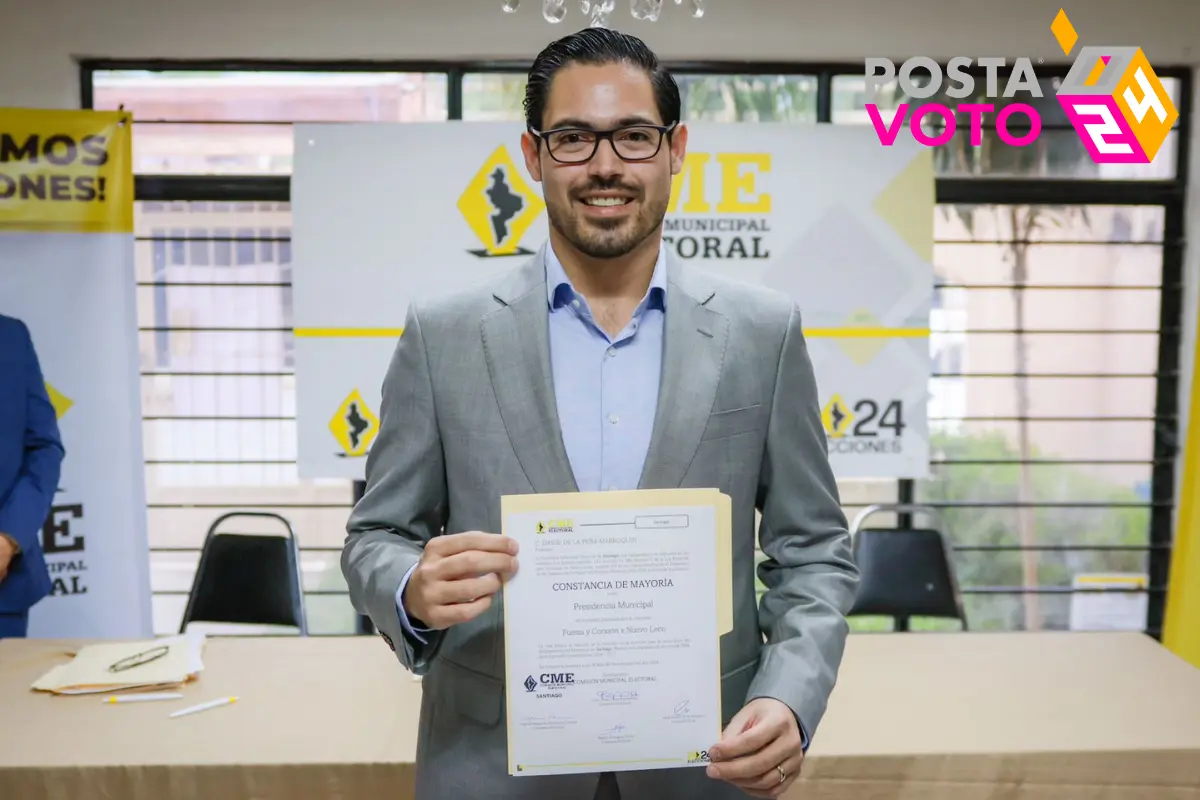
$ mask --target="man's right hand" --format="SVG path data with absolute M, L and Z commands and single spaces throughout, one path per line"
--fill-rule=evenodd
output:
M 517 570 L 517 542 L 509 537 L 481 532 L 468 532 L 433 537 L 425 546 L 420 561 L 410 577 L 403 594 L 402 603 L 409 616 L 427 628 L 439 630 L 474 619 L 490 607 L 493 596 Z

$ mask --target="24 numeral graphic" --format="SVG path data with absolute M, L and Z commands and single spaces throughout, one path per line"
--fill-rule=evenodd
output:
M 854 407 L 855 419 L 852 430 L 852 435 L 858 437 L 874 437 L 879 435 L 880 429 L 892 429 L 896 437 L 901 436 L 905 424 L 903 420 L 902 404 L 900 400 L 894 400 L 888 403 L 873 430 L 871 424 L 879 414 L 879 405 L 876 401 L 869 399 L 862 399 Z

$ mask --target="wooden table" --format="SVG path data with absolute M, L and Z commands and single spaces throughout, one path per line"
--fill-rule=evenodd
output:
M 1039 800 L 1200 798 L 1200 672 L 1143 636 L 1134 634 L 1036 633 L 913 633 L 852 635 L 831 705 L 807 758 L 802 779 L 787 796 L 807 800 Z M 106 705 L 96 696 L 56 697 L 30 691 L 29 685 L 79 642 L 0 640 L 0 800 L 304 800 L 410 798 L 421 683 L 408 676 L 377 637 L 315 638 L 265 637 L 211 639 L 206 646 L 204 674 L 176 702 Z M 171 709 L 223 695 L 239 695 L 235 705 L 171 721 L 166 715 Z

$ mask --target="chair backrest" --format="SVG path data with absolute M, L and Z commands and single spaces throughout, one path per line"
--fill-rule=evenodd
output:
M 887 616 L 896 619 L 896 630 L 908 630 L 908 618 L 915 616 L 959 619 L 964 630 L 968 627 L 947 538 L 941 531 L 932 528 L 890 529 L 857 529 L 864 518 L 861 514 L 853 529 L 853 554 L 860 573 L 859 589 L 850 616 Z M 917 509 L 923 507 L 911 506 L 880 507 L 874 509 Z
M 854 539 L 854 556 L 860 571 L 859 589 L 851 614 L 902 617 L 922 616 L 961 619 L 965 620 L 953 573 L 941 532 L 929 529 L 868 529 L 859 532 Z
M 304 608 L 298 543 L 288 521 L 277 514 L 265 512 L 231 512 L 218 518 L 209 528 L 180 628 L 182 633 L 193 621 L 266 625 L 295 626 L 303 636 L 308 634 Z M 233 517 L 265 517 L 279 521 L 286 530 L 286 535 L 218 533 L 217 526 Z

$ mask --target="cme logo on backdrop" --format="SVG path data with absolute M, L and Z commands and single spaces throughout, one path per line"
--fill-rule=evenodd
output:
M 353 389 L 342 402 L 328 423 L 329 429 L 342 450 L 335 455 L 345 458 L 357 458 L 366 456 L 370 446 L 378 433 L 379 419 L 366 403 L 358 389 Z
M 1039 112 L 1029 103 L 1008 101 L 1021 95 L 1042 98 L 1042 89 L 1029 57 L 1016 58 L 1010 75 L 1001 87 L 997 69 L 1008 66 L 1005 58 L 950 58 L 945 76 L 936 60 L 920 56 L 906 60 L 899 68 L 888 58 L 866 59 L 866 110 L 882 145 L 891 145 L 906 124 L 915 139 L 926 146 L 941 146 L 956 136 L 958 125 L 969 125 L 970 145 L 981 146 L 985 113 L 999 140 L 1016 148 L 1032 144 L 1042 132 Z M 1152 163 L 1178 116 L 1178 111 L 1140 46 L 1083 46 L 1056 92 L 1056 97 L 1094 163 Z M 986 70 L 986 94 L 989 99 L 1003 99 L 997 112 L 995 102 L 961 103 L 955 108 L 936 102 L 919 104 L 909 115 L 909 103 L 901 103 L 889 121 L 874 100 L 878 89 L 895 79 L 904 95 L 919 99 L 938 95 L 947 79 L 951 85 L 942 93 L 948 98 L 968 98 L 974 95 L 976 78 L 965 71 L 974 63 Z M 1049 28 L 1066 56 L 1071 53 L 1080 37 L 1062 8 Z M 920 127 L 927 119 L 942 117 L 941 130 L 931 135 Z M 917 86 L 912 81 L 913 71 L 933 76 L 928 86 Z
M 492 257 L 532 255 L 533 251 L 521 246 L 522 239 L 545 208 L 543 200 L 524 179 L 505 146 L 501 144 L 478 170 L 460 197 L 457 206 L 460 212 L 483 247 L 467 251 L 480 258 Z

